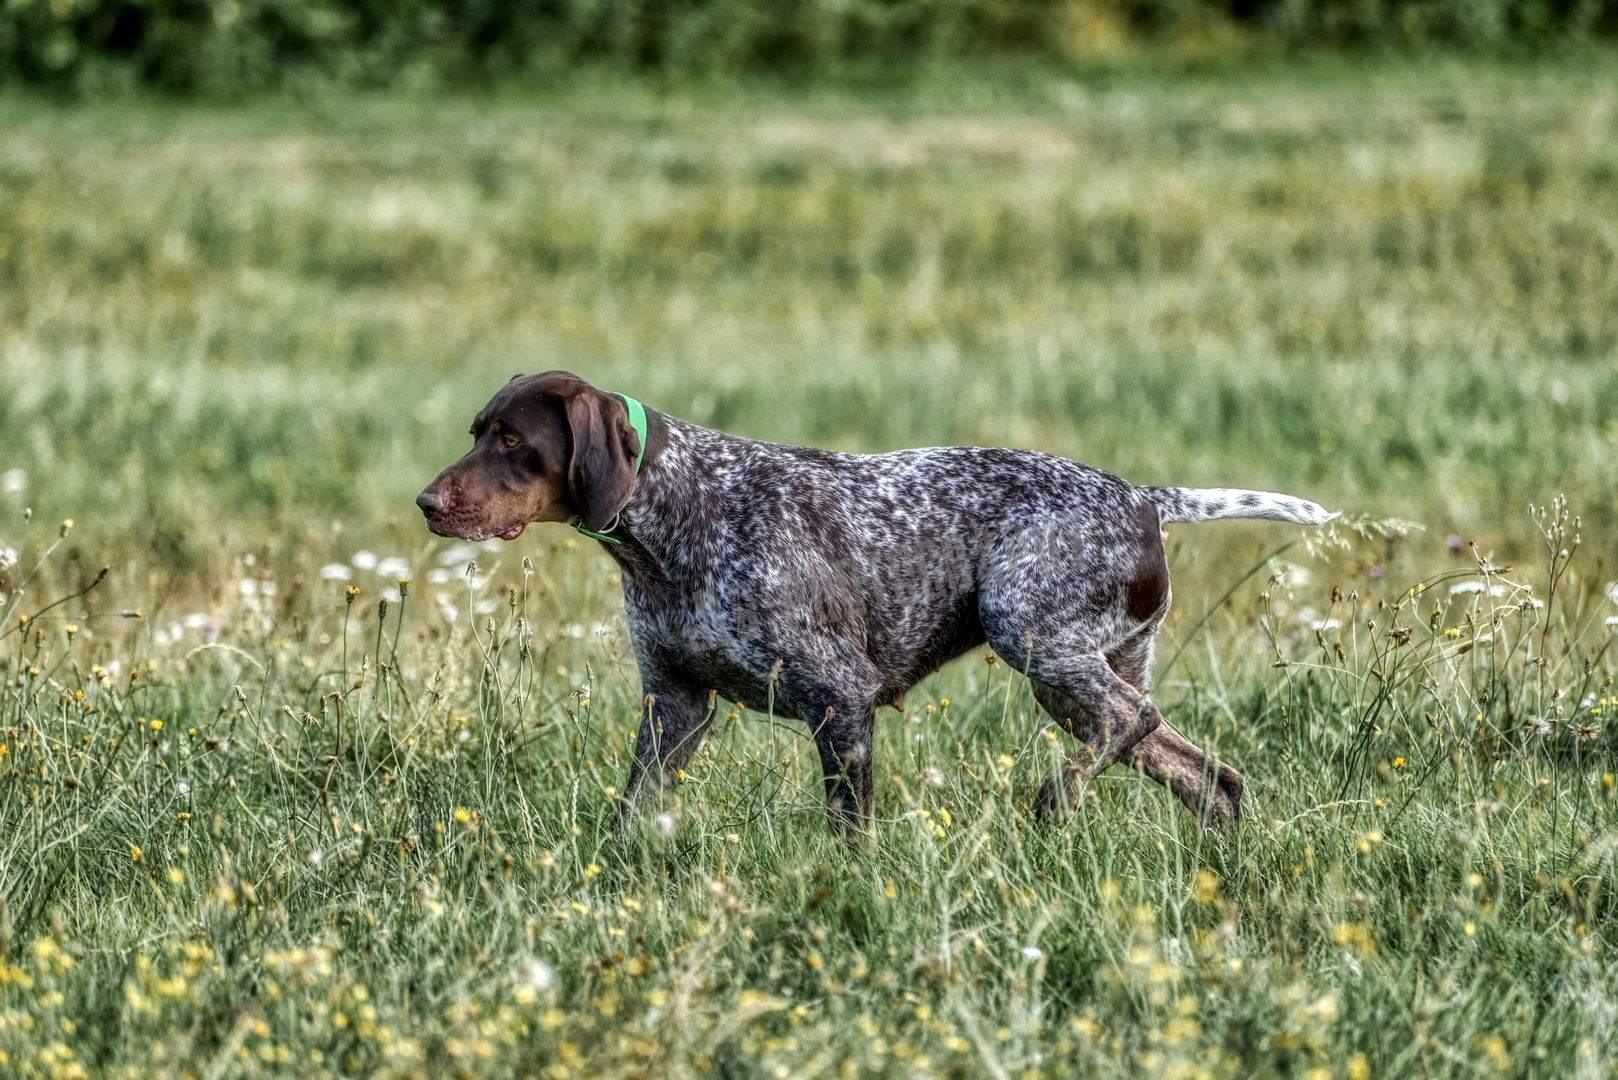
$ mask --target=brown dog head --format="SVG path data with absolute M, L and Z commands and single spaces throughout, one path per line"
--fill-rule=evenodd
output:
M 622 400 L 565 371 L 553 371 L 531 376 L 516 376 L 477 414 L 472 425 L 473 449 L 439 475 L 416 500 L 432 533 L 478 541 L 493 537 L 514 540 L 529 523 L 580 520 L 588 529 L 601 530 L 627 504 L 635 482 L 635 456 L 642 451 Z

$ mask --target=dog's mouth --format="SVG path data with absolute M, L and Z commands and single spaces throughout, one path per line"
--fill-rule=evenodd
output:
M 466 523 L 455 518 L 439 515 L 426 518 L 425 524 L 428 530 L 438 535 L 476 542 L 497 538 L 506 541 L 514 541 L 525 531 L 526 523 L 519 522 L 503 530 L 498 530 L 486 525 Z

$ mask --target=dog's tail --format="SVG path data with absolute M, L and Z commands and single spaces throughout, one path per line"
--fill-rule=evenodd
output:
M 1137 490 L 1157 507 L 1161 522 L 1193 523 L 1224 518 L 1252 518 L 1291 522 L 1306 525 L 1321 525 L 1339 516 L 1310 501 L 1283 494 L 1235 489 L 1211 489 L 1143 487 Z

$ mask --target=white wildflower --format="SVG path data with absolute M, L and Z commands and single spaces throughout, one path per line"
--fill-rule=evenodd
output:
M 1043 959 L 1045 955 L 1042 950 L 1035 946 L 1030 945 L 1022 948 L 1021 953 L 1028 959 L 1032 961 L 1037 961 Z
M 440 554 L 437 560 L 440 566 L 448 567 L 458 565 L 463 566 L 476 557 L 478 550 L 476 546 L 466 543 L 458 543 L 450 547 Z
M 368 571 L 376 569 L 379 560 L 375 554 L 367 550 L 361 550 L 354 553 L 350 561 L 353 567 L 360 570 Z
M 2 546 L 0 546 L 0 573 L 4 573 L 9 571 L 17 565 L 19 557 L 18 552 L 14 549 Z
M 553 970 L 547 963 L 534 958 L 528 958 L 519 964 L 516 977 L 519 983 L 540 992 L 549 990 L 553 983 Z
M 380 576 L 391 578 L 410 577 L 410 566 L 407 559 L 395 556 L 382 559 L 376 564 L 375 571 Z
M 451 571 L 441 568 L 434 568 L 427 572 L 426 579 L 429 584 L 438 585 L 448 584 L 454 580 L 454 576 Z
M 22 493 L 27 488 L 28 478 L 26 471 L 20 468 L 12 468 L 0 474 L 0 491 L 9 494 L 15 494 Z
M 324 580 L 347 581 L 352 580 L 353 572 L 349 566 L 339 563 L 333 563 L 322 567 L 319 573 L 320 578 Z
M 945 781 L 945 777 L 941 770 L 935 767 L 929 767 L 922 772 L 921 777 L 922 783 L 928 786 L 936 788 L 943 788 Z

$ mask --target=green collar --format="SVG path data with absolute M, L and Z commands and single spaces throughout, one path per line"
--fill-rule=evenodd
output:
M 637 400 L 622 394 L 615 394 L 624 402 L 630 423 L 639 440 L 640 449 L 634 460 L 635 472 L 638 476 L 644 458 L 648 436 L 648 427 L 645 407 Z
M 645 455 L 648 437 L 648 428 L 645 408 L 639 401 L 623 394 L 614 394 L 622 400 L 625 406 L 629 422 L 639 441 L 639 449 L 634 460 L 634 471 L 638 477 Z M 582 522 L 575 526 L 579 534 L 613 545 L 618 545 L 621 541 L 605 533 L 587 529 Z M 616 526 L 616 515 L 613 522 L 608 524 L 608 532 Z

